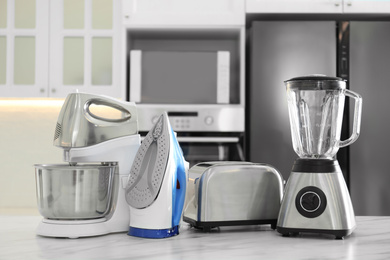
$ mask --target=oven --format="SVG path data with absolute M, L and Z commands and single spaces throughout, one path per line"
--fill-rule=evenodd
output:
M 185 157 L 192 165 L 198 162 L 221 160 L 245 160 L 243 145 L 245 137 L 245 91 L 244 84 L 245 28 L 241 26 L 215 26 L 213 27 L 191 27 L 187 28 L 169 27 L 165 28 L 131 27 L 126 28 L 125 36 L 126 73 L 127 99 L 137 104 L 140 134 L 144 135 L 151 129 L 161 113 L 167 112 L 172 128 L 176 132 Z

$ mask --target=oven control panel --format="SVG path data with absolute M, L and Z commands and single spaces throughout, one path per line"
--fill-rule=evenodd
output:
M 155 124 L 162 113 L 167 112 L 173 130 L 179 132 L 245 132 L 245 119 L 244 109 L 240 107 L 227 106 L 223 109 L 219 108 L 217 109 L 213 108 L 207 109 L 199 109 L 195 111 L 188 111 L 166 110 L 162 108 L 148 109 L 144 108 L 143 105 L 137 105 L 138 115 L 139 131 L 149 131 Z
M 177 131 L 189 131 L 194 128 L 193 125 L 197 123 L 196 122 L 198 118 L 198 114 L 193 112 L 186 113 L 184 112 L 168 112 L 168 115 L 172 128 Z M 207 125 L 211 125 L 214 121 L 212 116 L 206 116 L 205 120 L 205 124 Z M 158 121 L 159 115 L 155 115 L 151 120 L 151 121 L 153 125 Z

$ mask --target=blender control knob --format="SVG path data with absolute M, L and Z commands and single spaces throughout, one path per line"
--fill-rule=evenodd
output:
M 309 212 L 313 212 L 315 211 L 319 208 L 321 204 L 321 200 L 320 196 L 316 193 L 312 191 L 308 191 L 302 195 L 300 199 L 300 205 L 305 211 Z
M 323 191 L 317 187 L 312 186 L 308 186 L 300 190 L 297 195 L 295 201 L 296 207 L 299 213 L 304 216 L 310 218 L 314 218 L 320 216 L 324 211 L 326 207 L 327 201 L 326 197 Z

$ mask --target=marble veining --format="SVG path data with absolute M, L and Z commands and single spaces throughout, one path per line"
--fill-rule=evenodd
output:
M 335 240 L 333 236 L 310 234 L 303 234 L 296 237 L 283 237 L 267 225 L 260 226 L 223 227 L 206 233 L 183 224 L 180 235 L 171 238 L 156 240 L 131 237 L 124 233 L 119 233 L 96 237 L 73 239 L 48 238 L 37 236 L 35 230 L 42 217 L 35 216 L 0 216 L 0 259 L 117 259 L 257 259 L 375 259 L 390 259 L 390 217 L 357 217 L 357 228 L 351 236 L 343 240 Z

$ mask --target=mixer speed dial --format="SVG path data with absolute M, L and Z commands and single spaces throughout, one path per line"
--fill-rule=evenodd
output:
M 323 191 L 317 187 L 312 186 L 308 186 L 300 190 L 297 195 L 295 201 L 296 207 L 299 213 L 304 216 L 308 218 L 314 218 L 320 216 L 324 211 L 326 207 L 327 202 L 326 197 Z

